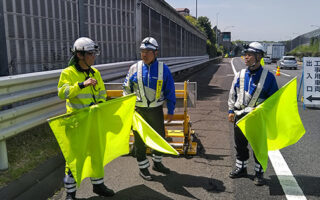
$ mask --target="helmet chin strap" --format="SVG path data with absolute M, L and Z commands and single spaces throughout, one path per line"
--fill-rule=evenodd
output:
M 254 64 L 250 66 L 248 66 L 248 68 L 251 72 L 255 67 L 255 64 Z
M 89 66 L 85 60 L 84 58 L 84 62 L 86 66 L 87 66 L 90 70 L 91 66 Z

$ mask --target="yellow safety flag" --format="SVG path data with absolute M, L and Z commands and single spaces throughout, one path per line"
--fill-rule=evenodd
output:
M 104 166 L 116 158 L 129 153 L 129 145 L 130 133 L 136 100 L 136 95 L 129 95 L 99 104 L 95 105 L 67 114 L 62 115 L 48 120 L 50 126 L 58 142 L 67 164 L 71 171 L 79 187 L 81 181 L 87 177 L 99 178 L 104 176 Z
M 133 126 L 138 132 L 145 143 L 151 148 L 164 153 L 176 155 L 180 154 L 155 131 L 150 126 L 139 114 L 134 111 L 136 100 L 136 96 L 133 94 L 118 98 L 99 104 L 84 108 L 74 112 L 48 119 L 49 124 L 57 140 L 67 164 L 73 175 L 78 187 L 83 179 L 90 177 L 99 178 L 104 176 L 104 166 L 116 158 L 129 153 L 129 144 L 131 127 Z
M 153 149 L 166 154 L 179 155 L 179 153 L 168 143 L 146 122 L 145 121 L 137 112 L 134 113 L 133 124 L 133 129 L 137 131 L 144 142 L 147 146 Z
M 236 123 L 249 142 L 257 158 L 264 170 L 266 170 L 268 161 L 268 151 L 278 150 L 288 146 L 294 144 L 305 134 L 305 130 L 299 115 L 297 101 L 297 80 L 294 78 L 265 101 Z

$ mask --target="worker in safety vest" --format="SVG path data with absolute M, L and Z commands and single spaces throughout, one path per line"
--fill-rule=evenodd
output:
M 236 124 L 236 122 L 248 113 L 278 90 L 277 82 L 273 74 L 261 66 L 260 62 L 263 57 L 265 51 L 263 46 L 257 42 L 253 42 L 246 46 L 244 51 L 245 55 L 244 59 L 247 69 L 242 69 L 236 74 L 231 87 L 228 100 L 229 112 L 228 119 L 230 122 L 234 122 L 234 135 L 236 154 L 236 161 L 235 168 L 229 175 L 230 178 L 238 178 L 247 176 L 247 166 L 249 157 L 248 142 L 244 135 Z M 255 161 L 255 174 L 254 183 L 259 186 L 264 184 L 263 173 L 264 173 L 262 167 L 253 153 Z
M 98 56 L 100 52 L 98 47 L 90 38 L 82 37 L 76 40 L 71 50 L 73 55 L 69 62 L 68 67 L 61 72 L 60 79 L 58 85 L 58 96 L 62 99 L 66 99 L 66 108 L 68 113 L 83 108 L 106 101 L 106 93 L 105 86 L 99 71 L 92 66 L 94 63 L 96 56 Z M 104 185 L 103 177 L 92 177 L 91 181 L 93 185 L 93 192 L 101 196 L 113 196 L 115 192 Z M 76 183 L 68 166 L 66 165 L 66 172 L 64 180 L 64 184 L 67 194 L 66 199 L 75 199 L 76 189 Z
M 157 56 L 159 47 L 157 41 L 151 37 L 146 37 L 142 42 L 140 46 L 141 60 L 135 64 L 133 64 L 130 68 L 123 85 L 123 89 L 124 95 L 136 93 L 137 97 L 136 106 L 136 110 L 152 128 L 158 132 L 163 137 L 165 137 L 163 103 L 166 99 L 167 103 L 168 112 L 167 119 L 169 123 L 173 118 L 176 100 L 175 93 L 174 81 L 168 66 L 157 60 Z M 146 180 L 153 180 L 148 169 L 150 165 L 146 155 L 146 147 L 143 141 L 140 137 L 138 133 L 134 131 L 134 136 L 135 140 L 134 145 L 135 153 L 140 171 L 140 176 Z M 152 155 L 154 164 L 152 169 L 165 174 L 169 174 L 170 170 L 162 164 L 162 153 L 153 150 Z

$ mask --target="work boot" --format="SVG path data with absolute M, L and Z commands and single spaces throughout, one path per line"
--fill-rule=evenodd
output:
M 102 183 L 103 184 L 93 184 L 93 192 L 99 195 L 99 196 L 110 197 L 114 195 L 115 194 L 114 191 L 108 188 Z
M 76 196 L 75 198 L 76 193 L 74 192 L 70 193 L 67 193 L 66 198 L 66 200 L 76 200 Z
M 159 172 L 166 174 L 170 174 L 170 169 L 166 167 L 161 163 L 163 162 L 154 162 L 153 168 L 152 169 Z
M 151 175 L 148 169 L 149 168 L 144 168 L 140 169 L 139 175 L 144 179 L 148 181 L 151 181 L 152 179 Z
M 263 173 L 256 172 L 254 179 L 254 184 L 257 186 L 261 186 L 265 184 L 265 181 L 263 177 Z
M 247 176 L 247 168 L 242 168 L 236 167 L 231 173 L 230 171 L 229 177 L 233 179 L 236 178 L 244 177 Z

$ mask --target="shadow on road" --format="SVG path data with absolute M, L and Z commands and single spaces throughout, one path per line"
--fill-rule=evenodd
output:
M 209 192 L 216 193 L 224 192 L 225 191 L 225 187 L 222 181 L 211 178 L 203 177 L 199 176 L 195 176 L 187 174 L 180 174 L 174 171 L 171 171 L 170 175 L 166 176 L 154 176 L 154 181 L 156 181 L 162 183 L 166 190 L 169 192 L 181 195 L 188 197 L 198 199 L 192 195 L 186 188 L 189 188 L 200 187 L 204 189 Z
M 225 157 L 230 157 L 230 155 L 222 155 L 208 154 L 202 154 L 204 155 L 200 155 L 200 157 L 205 159 L 208 160 L 225 160 Z
M 195 156 L 193 157 L 197 157 L 203 158 L 207 160 L 224 160 L 225 157 L 229 157 L 229 155 L 220 155 L 208 154 L 206 153 L 206 149 L 199 138 L 201 137 L 197 134 L 195 134 L 193 138 L 193 142 L 197 142 L 197 152 L 196 156 Z M 191 159 L 193 156 L 190 156 Z
M 144 200 L 148 199 L 159 200 L 174 200 L 146 186 L 141 184 L 133 187 L 127 188 L 123 190 L 119 191 L 112 197 L 102 197 L 96 196 L 88 198 L 87 200 L 100 200 L 104 199 L 113 200 L 117 200 L 121 199 L 126 200 Z M 85 199 L 83 198 L 82 198 L 83 200 Z
M 166 191 L 172 193 L 191 198 L 198 199 L 188 191 L 188 188 L 202 188 L 211 193 L 217 193 L 224 192 L 226 188 L 225 187 L 222 181 L 212 178 L 197 176 L 186 174 L 180 174 L 172 170 L 169 175 L 165 176 L 161 175 L 152 175 L 153 181 L 161 183 L 165 187 Z M 104 197 L 94 196 L 86 199 L 91 200 L 96 200 L 105 199 L 114 200 L 119 199 L 134 200 L 143 200 L 147 199 L 158 200 L 171 200 L 173 199 L 160 193 L 150 188 L 145 185 L 138 185 L 133 187 L 132 187 L 119 191 L 112 197 Z M 84 200 L 85 198 L 79 198 Z

